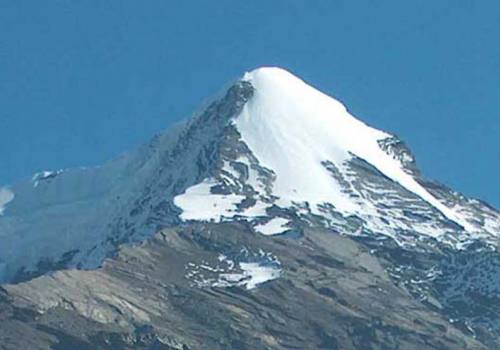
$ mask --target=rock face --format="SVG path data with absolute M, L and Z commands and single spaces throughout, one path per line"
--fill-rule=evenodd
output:
M 385 270 L 390 263 L 373 255 L 366 246 L 352 239 L 323 230 L 305 229 L 301 238 L 277 237 L 270 239 L 254 233 L 242 224 L 195 224 L 162 231 L 140 247 L 124 248 L 115 259 L 108 260 L 101 269 L 90 271 L 67 270 L 19 284 L 4 286 L 0 339 L 8 348 L 57 349 L 266 349 L 399 349 L 487 349 L 467 332 L 452 324 L 435 309 L 427 306 L 396 285 Z M 269 263 L 268 257 L 279 262 L 280 276 L 253 286 L 242 285 L 240 280 L 226 278 L 230 274 L 240 274 L 242 262 Z M 34 334 L 28 340 L 18 332 Z M 216 285 L 223 279 L 228 280 L 226 285 Z
M 28 180 L 0 190 L 0 281 L 6 282 L 0 290 L 0 345 L 7 349 L 423 349 L 487 349 L 500 347 L 500 256 L 498 252 L 500 214 L 492 207 L 423 178 L 409 149 L 398 137 L 370 127 L 353 117 L 342 104 L 316 90 L 289 73 L 277 68 L 262 68 L 246 74 L 202 112 L 136 150 L 98 168 L 43 172 Z

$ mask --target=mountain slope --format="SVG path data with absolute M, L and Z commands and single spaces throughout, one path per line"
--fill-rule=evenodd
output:
M 0 281 L 21 284 L 5 285 L 5 307 L 12 312 L 6 316 L 4 329 L 12 329 L 18 307 L 31 315 L 25 326 L 39 328 L 38 319 L 67 317 L 81 326 L 85 334 L 75 334 L 75 330 L 53 328 L 38 335 L 47 345 L 68 336 L 92 349 L 89 340 L 102 323 L 126 337 L 133 335 L 150 337 L 142 348 L 162 347 L 158 339 L 174 337 L 166 327 L 192 327 L 180 343 L 197 350 L 200 333 L 198 321 L 186 318 L 181 305 L 163 305 L 173 285 L 182 285 L 186 293 L 209 298 L 211 307 L 217 308 L 230 301 L 240 303 L 241 292 L 260 306 L 258 320 L 277 308 L 284 325 L 294 321 L 298 331 L 305 324 L 296 316 L 311 306 L 315 310 L 302 338 L 289 341 L 300 348 L 320 348 L 319 339 L 334 339 L 342 349 L 362 346 L 348 337 L 358 333 L 350 328 L 369 324 L 381 333 L 365 343 L 383 348 L 422 347 L 427 337 L 434 348 L 456 348 L 458 339 L 462 348 L 486 348 L 500 344 L 500 283 L 492 283 L 500 273 L 498 246 L 500 215 L 494 208 L 423 178 L 409 149 L 395 136 L 373 128 L 354 118 L 341 103 L 318 91 L 280 68 L 261 68 L 246 74 L 193 118 L 153 138 L 149 143 L 100 167 L 41 172 L 29 180 L 0 189 Z M 328 317 L 320 308 L 328 295 L 344 295 L 334 302 L 347 305 L 324 309 L 343 320 L 346 306 L 350 311 L 343 331 L 332 331 L 324 322 Z M 371 277 L 363 277 L 360 288 L 379 309 L 375 309 L 336 282 L 340 276 L 367 272 Z M 203 335 L 233 341 L 244 334 L 247 348 L 256 344 L 246 330 L 231 331 L 232 320 L 222 336 L 216 328 Z M 214 261 L 216 244 L 223 244 L 216 265 L 206 265 L 203 261 L 170 270 L 182 253 L 194 261 L 205 255 Z M 409 323 L 401 329 L 401 319 L 418 309 L 418 324 L 431 320 L 438 330 L 424 326 L 416 332 Z M 172 242 L 158 243 L 159 231 L 182 236 L 183 245 L 170 252 Z M 287 348 L 289 333 L 280 328 L 270 335 L 278 342 L 269 348 Z M 272 291 L 267 302 L 251 296 L 265 283 Z M 126 248 L 131 257 L 115 256 L 121 246 L 145 243 L 148 248 Z M 178 319 L 160 316 L 159 304 L 183 315 Z M 169 267 L 155 283 L 149 279 L 155 265 Z M 400 298 L 405 307 L 399 311 L 383 301 L 389 298 Z M 296 303 L 293 310 L 274 305 L 280 297 Z M 334 244 L 348 245 L 355 256 L 343 256 Z M 96 269 L 108 258 L 113 258 L 98 271 L 53 271 L 69 269 Z M 156 290 L 149 300 L 138 300 L 142 292 Z M 145 335 L 138 331 L 138 325 L 152 327 Z M 353 326 L 351 316 L 356 308 L 358 324 Z M 392 309 L 393 318 L 387 319 L 384 308 Z M 439 341 L 442 332 L 449 332 L 449 339 Z M 324 281 L 329 287 L 312 288 Z M 384 280 L 380 291 L 375 280 Z M 240 327 L 254 327 L 249 320 Z M 315 253 L 306 255 L 303 245 Z M 163 250 L 150 247 L 155 241 Z M 139 292 L 125 293 L 134 286 Z M 119 272 L 132 277 L 114 276 Z M 194 242 L 200 234 L 203 242 Z M 380 271 L 370 271 L 380 265 Z
M 0 340 L 5 339 L 7 332 L 19 332 L 16 323 L 23 314 L 23 325 L 40 340 L 31 349 L 276 349 L 487 349 L 436 312 L 427 308 L 409 295 L 406 291 L 394 285 L 378 260 L 361 244 L 323 230 L 305 230 L 305 239 L 293 240 L 283 237 L 268 239 L 241 225 L 226 223 L 194 225 L 162 231 L 141 247 L 123 249 L 117 258 L 106 262 L 103 268 L 95 271 L 65 271 L 17 285 L 4 287 L 7 293 L 2 308 L 5 312 L 0 317 Z M 281 267 L 280 277 L 264 284 L 241 286 L 237 279 L 228 279 L 228 275 L 238 275 L 243 263 L 264 264 L 270 255 Z M 10 339 L 11 348 L 26 348 L 27 339 L 21 336 Z M 227 285 L 214 287 L 215 282 L 227 279 Z
M 255 226 L 275 217 L 266 213 L 270 209 L 291 210 L 306 221 L 324 221 L 322 225 L 353 234 L 380 234 L 389 236 L 403 244 L 413 244 L 413 233 L 449 241 L 456 246 L 478 237 L 494 242 L 499 231 L 498 213 L 465 198 L 450 206 L 427 190 L 415 169 L 413 157 L 396 137 L 367 126 L 350 115 L 342 104 L 310 87 L 289 73 L 277 68 L 261 68 L 248 74 L 231 88 L 226 96 L 215 102 L 191 121 L 157 137 L 149 144 L 102 167 L 36 174 L 32 180 L 2 190 L 2 215 L 0 219 L 0 258 L 4 280 L 22 279 L 41 269 L 67 265 L 94 268 L 121 242 L 136 242 L 180 219 L 220 220 L 237 217 L 255 221 Z M 209 209 L 199 207 L 196 201 L 210 201 Z

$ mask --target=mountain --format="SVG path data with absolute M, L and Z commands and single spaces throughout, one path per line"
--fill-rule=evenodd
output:
M 492 207 L 423 178 L 408 147 L 397 137 L 369 126 L 352 116 L 344 106 L 281 68 L 264 67 L 245 74 L 200 113 L 152 139 L 149 143 L 100 167 L 42 172 L 25 181 L 0 189 L 0 281 L 5 282 L 0 291 L 0 339 L 6 348 L 61 349 L 202 349 L 343 349 L 374 348 L 488 349 L 500 346 L 500 256 L 498 252 L 500 213 Z

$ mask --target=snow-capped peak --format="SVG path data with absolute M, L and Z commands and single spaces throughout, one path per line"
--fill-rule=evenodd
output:
M 308 85 L 287 71 L 277 68 L 261 68 L 248 73 L 227 90 L 225 95 L 211 103 L 202 113 L 158 136 L 142 147 L 100 167 L 38 173 L 30 180 L 0 190 L 0 281 L 20 281 L 54 269 L 70 266 L 95 268 L 122 243 L 140 242 L 162 228 L 178 225 L 182 221 L 246 221 L 256 233 L 267 235 L 288 233 L 292 236 L 300 233 L 304 225 L 318 226 L 346 234 L 390 238 L 400 244 L 411 247 L 423 241 L 439 240 L 457 248 L 475 239 L 496 240 L 500 231 L 500 216 L 497 211 L 442 187 L 428 183 L 420 177 L 412 156 L 402 142 L 388 133 L 372 128 L 352 116 L 341 103 Z
M 452 210 L 441 203 L 435 198 L 409 174 L 404 171 L 401 163 L 390 156 L 380 147 L 379 142 L 393 136 L 368 126 L 351 115 L 342 103 L 317 90 L 284 69 L 272 67 L 265 67 L 246 73 L 243 80 L 251 83 L 255 90 L 253 97 L 247 103 L 235 121 L 243 140 L 263 165 L 276 173 L 276 180 L 273 187 L 273 194 L 290 203 L 306 201 L 310 204 L 330 203 L 344 213 L 356 212 L 359 208 L 343 191 L 322 163 L 326 161 L 333 162 L 340 170 L 346 161 L 355 156 L 363 159 L 389 178 L 420 197 L 438 210 L 446 217 L 468 230 L 473 230 L 473 226 Z

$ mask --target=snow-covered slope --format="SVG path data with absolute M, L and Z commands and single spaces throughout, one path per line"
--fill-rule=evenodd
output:
M 256 211 L 273 207 L 292 209 L 304 218 L 312 215 L 321 217 L 326 220 L 326 226 L 335 227 L 341 220 L 354 216 L 365 222 L 350 228 L 342 227 L 343 232 L 358 234 L 368 231 L 384 234 L 401 242 L 405 241 L 405 230 L 436 238 L 467 241 L 472 237 L 495 236 L 498 232 L 498 216 L 493 218 L 494 226 L 478 225 L 457 206 L 448 206 L 430 192 L 421 184 L 414 168 L 414 160 L 399 140 L 392 135 L 368 126 L 351 115 L 341 103 L 317 90 L 283 69 L 266 66 L 245 74 L 242 80 L 251 84 L 254 90 L 252 97 L 232 120 L 243 142 L 248 148 L 249 154 L 226 160 L 223 167 L 224 174 L 217 185 L 212 178 L 212 186 L 222 186 L 246 177 L 241 185 L 251 187 L 255 192 L 251 198 L 257 202 L 254 206 L 238 213 L 247 220 L 252 208 Z M 217 205 L 211 206 L 211 210 L 221 208 L 210 217 L 206 217 L 204 208 L 192 209 L 196 203 L 211 203 L 222 198 L 205 189 L 205 197 L 189 197 L 192 189 L 175 198 L 175 203 L 185 211 L 181 217 L 197 220 L 210 220 L 218 221 L 234 218 L 237 211 L 225 212 L 224 207 L 237 207 L 233 197 L 228 197 Z M 377 173 L 376 179 L 372 180 L 356 168 L 360 165 Z M 266 230 L 266 234 L 284 232 L 279 229 Z M 248 174 L 237 171 L 243 167 L 247 169 Z M 259 233 L 263 224 L 259 223 L 255 228 Z M 265 169 L 268 175 L 259 173 L 258 169 Z
M 353 117 L 340 102 L 316 90 L 288 72 L 278 68 L 261 68 L 246 74 L 201 113 L 165 133 L 159 135 L 146 145 L 101 167 L 38 173 L 31 179 L 0 190 L 0 281 L 22 280 L 49 270 L 70 266 L 89 268 L 97 266 L 122 243 L 139 242 L 162 228 L 192 220 L 217 222 L 234 220 L 247 222 L 256 233 L 267 235 L 301 231 L 304 225 L 325 227 L 343 234 L 389 238 L 406 247 L 414 247 L 436 239 L 458 249 L 477 238 L 495 245 L 500 231 L 500 216 L 494 209 L 421 178 L 412 155 L 402 141 L 387 133 L 370 127 Z
M 255 89 L 255 93 L 236 120 L 236 125 L 242 136 L 243 140 L 262 164 L 275 172 L 276 178 L 272 193 L 281 198 L 286 206 L 294 202 L 307 202 L 313 207 L 323 203 L 331 203 L 344 214 L 356 212 L 361 209 L 350 200 L 322 163 L 327 160 L 341 168 L 346 161 L 356 156 L 372 165 L 389 178 L 420 197 L 438 210 L 449 219 L 469 230 L 473 230 L 473 226 L 451 209 L 441 203 L 404 171 L 402 164 L 381 149 L 379 142 L 392 136 L 368 126 L 350 115 L 341 103 L 309 86 L 299 79 L 286 71 L 278 68 L 262 68 L 245 75 L 245 80 L 250 82 Z

